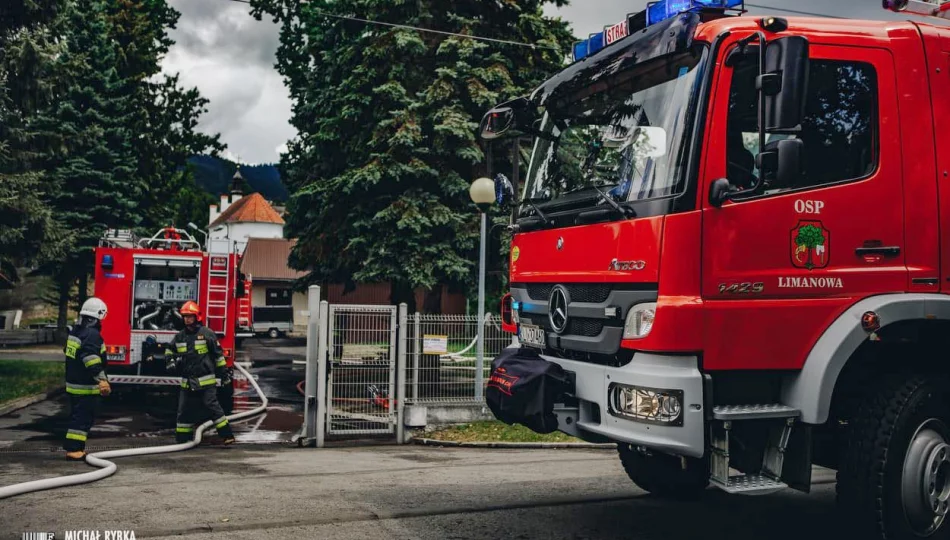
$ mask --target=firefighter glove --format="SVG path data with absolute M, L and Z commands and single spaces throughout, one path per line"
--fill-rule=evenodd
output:
M 101 395 L 106 397 L 111 394 L 111 386 L 107 380 L 100 380 L 98 384 Z

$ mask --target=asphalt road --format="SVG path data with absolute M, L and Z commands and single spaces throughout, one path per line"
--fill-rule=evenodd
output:
M 228 449 L 199 449 L 180 454 L 120 459 L 118 474 L 91 485 L 30 494 L 0 501 L 3 538 L 18 538 L 23 531 L 49 531 L 61 538 L 66 529 L 133 530 L 137 538 L 256 539 L 334 538 L 345 539 L 621 538 L 646 539 L 812 540 L 841 537 L 834 516 L 832 472 L 820 470 L 815 473 L 816 489 L 808 495 L 789 490 L 762 497 L 730 496 L 711 489 L 702 502 L 676 503 L 655 498 L 636 488 L 624 475 L 613 450 L 493 450 L 387 446 L 321 450 L 245 446 Z M 65 463 L 56 455 L 0 454 L 0 484 L 88 469 L 85 465 Z
M 624 475 L 614 450 L 517 450 L 382 446 L 301 450 L 288 442 L 288 435 L 299 427 L 299 398 L 292 386 L 303 374 L 290 363 L 302 352 L 296 342 L 264 342 L 245 346 L 254 372 L 275 407 L 263 418 L 238 423 L 239 445 L 228 449 L 203 446 L 185 453 L 117 459 L 117 474 L 94 484 L 25 495 L 0 501 L 0 538 L 21 538 L 21 532 L 53 532 L 62 539 L 66 530 L 132 530 L 137 538 L 258 539 L 340 538 L 365 539 L 599 538 L 739 540 L 852 538 L 835 519 L 833 472 L 816 468 L 811 495 L 789 490 L 762 497 L 729 496 L 711 488 L 702 502 L 676 503 L 658 499 L 636 488 Z M 91 470 L 88 465 L 66 462 L 57 447 L 65 411 L 61 402 L 53 399 L 0 419 L 0 485 Z M 115 404 L 93 431 L 90 448 L 164 444 L 171 435 L 172 418 L 154 401 L 149 407 Z

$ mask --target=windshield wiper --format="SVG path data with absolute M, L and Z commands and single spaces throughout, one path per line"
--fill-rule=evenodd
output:
M 618 212 L 625 218 L 629 216 L 632 217 L 636 217 L 636 213 L 630 208 L 625 206 L 621 206 L 606 193 L 600 190 L 599 186 L 593 185 L 592 188 L 599 194 L 601 198 L 609 204 L 612 208 Z
M 550 219 L 542 212 L 538 206 L 534 204 L 534 201 L 541 202 L 549 200 L 547 199 L 538 199 L 526 198 L 522 200 L 522 205 L 526 204 L 532 208 L 541 219 L 544 225 L 548 225 L 550 223 Z

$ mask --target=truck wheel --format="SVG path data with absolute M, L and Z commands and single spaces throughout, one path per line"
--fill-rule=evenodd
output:
M 660 453 L 650 455 L 642 453 L 630 444 L 617 443 L 621 462 L 629 478 L 642 489 L 658 496 L 677 499 L 694 499 L 699 497 L 708 485 L 709 470 L 706 459 L 685 458 L 685 469 L 682 460 L 678 457 Z
M 268 332 L 268 337 L 275 339 L 279 337 L 280 335 L 279 331 L 275 328 L 271 328 Z
M 946 519 L 950 505 L 950 396 L 946 380 L 919 376 L 899 376 L 887 379 L 866 397 L 854 418 L 850 420 L 838 473 L 837 499 L 848 526 L 857 526 L 865 529 L 860 537 L 899 540 L 918 538 L 950 539 L 950 525 Z

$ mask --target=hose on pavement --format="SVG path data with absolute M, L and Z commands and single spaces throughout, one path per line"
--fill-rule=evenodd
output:
M 12 497 L 17 495 L 39 491 L 94 482 L 109 477 L 116 472 L 117 466 L 107 459 L 126 457 L 168 453 L 188 450 L 200 444 L 203 431 L 213 425 L 210 419 L 196 429 L 195 439 L 191 442 L 169 445 L 91 453 L 86 455 L 86 463 L 99 468 L 99 470 L 78 474 L 32 481 L 0 487 L 0 499 Z M 228 416 L 229 421 L 235 421 L 257 415 L 265 411 L 268 405 L 268 400 L 255 380 L 246 369 L 239 364 L 235 364 L 236 368 L 248 379 L 261 399 L 261 405 L 253 409 Z

